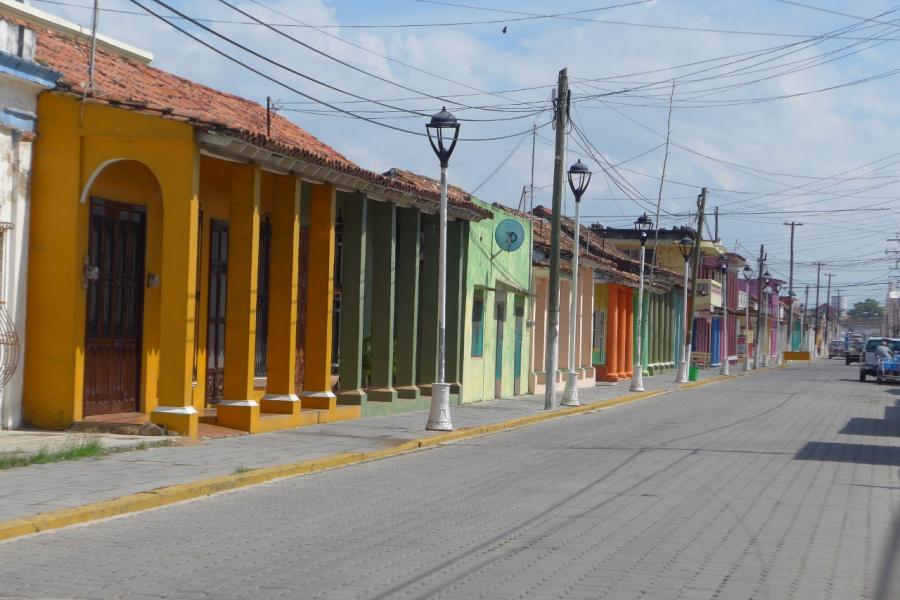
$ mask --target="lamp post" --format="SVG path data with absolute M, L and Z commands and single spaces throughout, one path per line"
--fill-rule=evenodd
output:
M 723 350 L 722 362 L 720 370 L 720 375 L 730 375 L 729 368 L 728 353 L 728 330 L 727 326 L 728 312 L 728 287 L 729 261 L 728 256 L 724 255 L 720 257 L 720 268 L 723 279 L 722 283 L 723 287 L 723 324 L 721 334 L 721 341 L 720 346 Z
M 639 284 L 638 311 L 637 315 L 635 349 L 637 360 L 633 367 L 633 373 L 630 390 L 636 392 L 644 391 L 642 375 L 643 364 L 642 349 L 643 308 L 645 247 L 648 233 L 653 226 L 652 220 L 645 213 L 634 222 L 635 229 L 640 239 L 640 261 Z
M 445 382 L 445 350 L 446 346 L 445 333 L 446 308 L 447 210 L 447 173 L 450 157 L 458 140 L 460 126 L 456 118 L 444 108 L 432 117 L 426 128 L 430 144 L 439 159 L 441 168 L 440 195 L 438 283 L 438 317 L 439 323 L 437 380 L 432 387 L 432 397 L 430 411 L 426 426 L 426 430 L 449 431 L 453 430 L 449 407 L 449 384 Z
M 684 273 L 683 326 L 683 344 L 679 367 L 676 377 L 675 383 L 686 383 L 688 380 L 688 368 L 690 360 L 690 345 L 688 341 L 688 328 L 690 327 L 688 311 L 689 266 L 691 256 L 693 252 L 694 242 L 690 237 L 684 236 L 677 244 L 680 252 L 684 259 Z
M 564 393 L 561 405 L 568 406 L 579 406 L 577 383 L 576 363 L 575 356 L 577 347 L 576 340 L 576 333 L 578 329 L 578 306 L 579 302 L 578 283 L 580 244 L 580 201 L 590 182 L 592 172 L 579 160 L 568 169 L 568 182 L 575 199 L 575 217 L 573 243 L 571 299 L 570 303 L 568 369 Z
M 780 317 L 781 307 L 780 298 L 781 284 L 773 284 L 773 290 L 776 299 L 775 316 L 775 346 L 774 350 L 775 362 L 775 366 L 779 366 L 781 364 L 779 352 L 780 324 Z
M 770 279 L 770 275 L 768 271 L 765 271 L 763 276 L 764 286 L 762 293 L 762 296 L 764 300 L 764 329 L 766 342 L 763 354 L 763 367 L 769 367 L 769 361 L 770 329 L 768 319 L 769 296 L 770 290 L 769 285 Z M 760 349 L 762 352 L 762 345 L 760 345 Z
M 747 284 L 747 295 L 745 325 L 745 352 L 744 371 L 751 371 L 751 364 L 749 351 L 750 313 L 750 288 L 749 283 L 753 276 L 753 272 L 749 265 L 746 265 L 743 270 L 743 276 Z

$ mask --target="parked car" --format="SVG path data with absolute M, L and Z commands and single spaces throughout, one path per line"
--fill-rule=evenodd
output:
M 864 346 L 859 366 L 859 381 L 864 382 L 868 374 L 877 378 L 877 360 L 875 352 L 876 348 L 882 344 L 886 345 L 893 353 L 900 354 L 900 339 L 879 337 L 870 337 Z
M 830 359 L 836 356 L 845 356 L 844 343 L 842 340 L 833 340 L 829 343 L 828 350 L 828 358 Z

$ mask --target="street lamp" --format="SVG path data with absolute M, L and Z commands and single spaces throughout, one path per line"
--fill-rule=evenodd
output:
M 634 226 L 640 240 L 640 268 L 639 291 L 635 351 L 636 349 L 637 362 L 633 367 L 633 373 L 630 391 L 639 392 L 644 391 L 642 375 L 643 363 L 642 350 L 643 304 L 644 280 L 645 248 L 648 233 L 653 226 L 652 220 L 645 213 L 635 221 Z
M 445 338 L 446 306 L 447 200 L 447 171 L 450 157 L 458 140 L 460 125 L 456 118 L 444 108 L 434 116 L 426 126 L 429 141 L 440 162 L 441 169 L 440 196 L 439 258 L 438 267 L 438 314 L 439 324 L 437 380 L 432 387 L 432 397 L 430 411 L 426 426 L 426 430 L 449 431 L 453 429 L 450 416 L 449 401 L 450 386 L 445 381 L 445 354 L 446 342 Z
M 592 172 L 579 160 L 568 169 L 568 180 L 570 188 L 575 198 L 575 210 L 574 237 L 572 264 L 572 272 L 569 343 L 568 364 L 568 370 L 563 398 L 560 404 L 566 406 L 579 406 L 575 355 L 576 351 L 576 339 L 579 295 L 578 294 L 578 265 L 580 250 L 580 201 L 590 182 Z
M 689 268 L 690 259 L 692 255 L 694 246 L 694 242 L 690 237 L 686 236 L 677 242 L 679 251 L 684 259 L 684 266 L 683 331 L 683 345 L 679 367 L 675 382 L 678 383 L 686 383 L 688 380 L 688 367 L 690 360 L 690 343 L 688 342 L 689 328 L 692 325 L 689 323 L 688 306 Z
M 744 371 L 751 371 L 751 365 L 749 352 L 750 312 L 750 288 L 749 283 L 753 276 L 753 272 L 749 265 L 746 264 L 742 272 L 747 285 L 746 315 L 745 320 L 745 354 Z
M 768 271 L 764 271 L 763 278 L 764 286 L 761 294 L 764 301 L 764 322 L 765 350 L 762 363 L 764 367 L 769 367 L 769 348 L 771 340 L 769 322 L 768 318 L 769 298 L 770 289 L 769 285 L 771 277 Z
M 723 317 L 720 346 L 724 349 L 720 371 L 720 375 L 730 375 L 729 368 L 728 353 L 728 330 L 727 326 L 728 312 L 728 288 L 729 260 L 726 255 L 722 255 L 719 260 L 722 275 L 723 295 Z

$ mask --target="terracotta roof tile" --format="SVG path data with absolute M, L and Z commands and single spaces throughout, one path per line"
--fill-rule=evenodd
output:
M 125 109 L 152 113 L 168 119 L 186 121 L 196 127 L 221 132 L 267 149 L 343 172 L 394 190 L 418 196 L 433 212 L 440 197 L 435 185 L 382 175 L 362 168 L 288 119 L 276 113 L 272 114 L 270 132 L 266 134 L 267 109 L 253 101 L 200 84 L 98 47 L 95 56 L 94 83 L 88 94 L 89 101 L 105 103 Z M 36 60 L 61 73 L 58 89 L 81 95 L 87 85 L 90 48 L 86 42 L 29 22 L 28 27 L 36 32 Z M 489 216 L 489 212 L 464 198 L 451 194 L 451 215 L 465 219 L 478 219 Z M 5 16 L 3 20 L 20 21 Z

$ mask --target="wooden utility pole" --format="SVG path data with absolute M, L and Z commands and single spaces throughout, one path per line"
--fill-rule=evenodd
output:
M 568 88 L 567 69 L 563 68 L 558 75 L 557 97 L 555 103 L 555 146 L 552 203 L 551 234 L 551 248 L 548 299 L 548 314 L 546 336 L 547 343 L 545 362 L 545 396 L 544 409 L 550 410 L 556 407 L 556 374 L 558 366 L 559 325 L 560 309 L 560 252 L 561 218 L 564 180 L 565 176 L 565 153 L 566 127 L 568 119 Z
M 685 325 L 685 350 L 687 358 L 686 360 L 688 368 L 690 367 L 690 349 L 692 345 L 693 325 L 695 310 L 697 291 L 697 284 L 702 257 L 701 254 L 701 246 L 705 207 L 706 203 L 707 189 L 703 187 L 698 198 L 698 221 L 692 257 L 693 262 L 692 266 L 691 287 L 691 292 L 689 297 L 688 316 Z
M 825 263 L 818 262 L 814 264 L 817 266 L 816 300 L 815 313 L 814 346 L 814 350 L 817 356 L 818 354 L 818 340 L 819 324 L 820 288 L 820 282 L 821 268 Z
M 789 296 L 788 333 L 788 349 L 794 351 L 792 340 L 793 312 L 793 286 L 794 264 L 794 247 L 795 227 L 804 225 L 798 222 L 792 222 L 783 224 L 791 227 L 790 239 L 790 256 L 789 279 Z M 802 331 L 801 333 L 801 341 L 802 339 Z
M 828 278 L 826 297 L 826 309 L 824 327 L 824 341 L 826 348 L 830 338 L 829 333 L 829 328 L 831 324 L 830 314 L 831 310 L 831 298 L 830 294 L 831 286 L 831 281 L 833 274 L 830 273 L 826 274 Z
M 765 295 L 763 287 L 764 281 L 765 262 L 766 258 L 764 249 L 764 245 L 761 244 L 758 262 L 757 279 L 757 292 L 758 298 L 757 317 L 755 334 L 754 368 L 758 369 L 760 365 L 760 356 L 762 345 L 762 322 L 760 318 L 766 301 Z M 765 323 L 766 331 L 768 330 L 768 322 Z

